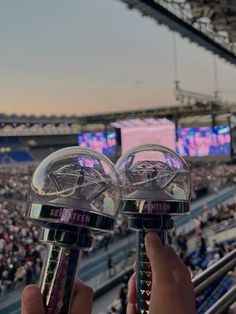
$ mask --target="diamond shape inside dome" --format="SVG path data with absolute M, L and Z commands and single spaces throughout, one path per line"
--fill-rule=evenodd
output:
M 153 188 L 158 187 L 162 189 L 166 187 L 176 178 L 177 172 L 170 166 L 160 161 L 138 161 L 126 171 L 127 177 L 133 185 L 137 185 L 142 186 L 146 188 Z

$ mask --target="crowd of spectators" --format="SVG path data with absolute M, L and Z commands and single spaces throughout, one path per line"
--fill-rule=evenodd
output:
M 1 167 L 0 170 L 0 262 L 0 293 L 5 293 L 15 286 L 36 281 L 40 272 L 43 256 L 42 246 L 38 245 L 39 232 L 39 228 L 24 219 L 23 213 L 28 190 L 29 182 L 35 168 L 33 165 L 25 165 L 21 166 Z M 193 189 L 196 197 L 198 190 L 213 184 L 215 188 L 234 183 L 236 171 L 236 165 L 221 165 L 191 166 Z M 129 233 L 127 221 L 121 217 L 115 227 L 115 231 L 113 235 L 101 235 L 96 237 L 95 242 L 95 249 L 90 254 L 95 254 L 97 250 L 102 249 L 107 250 L 110 244 L 118 238 L 125 237 Z M 214 219 L 223 219 L 227 211 L 223 205 L 215 209 L 216 213 L 213 212 Z M 201 218 L 204 221 L 211 221 L 212 210 L 206 216 Z
M 43 246 L 39 244 L 39 238 L 40 228 L 24 218 L 25 203 L 28 191 L 30 179 L 35 168 L 33 165 L 27 166 L 25 165 L 17 167 L 8 167 L 0 168 L 0 258 L 0 295 L 3 295 L 14 288 L 23 285 L 35 282 L 38 280 L 42 264 L 44 251 Z M 117 239 L 127 236 L 130 232 L 126 220 L 121 217 L 117 220 L 113 234 L 101 234 L 96 236 L 94 240 L 94 249 L 90 252 L 85 252 L 84 255 L 87 256 L 94 255 L 100 249 L 108 250 L 109 246 Z
M 192 199 L 195 199 L 210 192 L 216 192 L 225 186 L 236 184 L 236 165 L 234 164 L 211 163 L 199 164 L 193 163 L 195 164 L 190 164 L 191 175 L 192 183 Z
M 216 191 L 225 186 L 230 185 L 236 183 L 236 165 L 234 164 L 208 163 L 210 164 L 190 164 L 192 187 L 192 198 L 195 199 L 202 194 L 206 194 L 209 192 Z M 36 166 L 37 165 L 24 165 L 22 166 L 0 167 L 0 198 L 14 199 L 19 200 L 26 200 L 30 179 Z
M 25 284 L 36 282 L 42 265 L 43 255 L 42 246 L 38 245 L 39 229 L 29 221 L 26 221 L 22 215 L 22 204 L 11 203 L 6 201 L 0 203 L 0 293 L 3 295 L 15 287 Z
M 222 242 L 214 242 L 213 245 L 209 245 L 206 238 L 203 235 L 199 240 L 197 244 L 196 251 L 189 253 L 181 251 L 180 256 L 183 260 L 187 267 L 189 268 L 192 278 L 202 272 L 202 271 L 216 262 L 222 257 L 236 248 L 236 242 L 220 243 Z M 127 300 L 128 282 L 128 278 L 125 278 L 119 290 L 118 294 L 113 302 L 109 307 L 107 314 L 126 314 Z M 184 241 L 186 240 L 185 246 L 187 243 L 187 236 Z
M 224 203 L 217 206 L 217 207 L 210 210 L 205 205 L 205 210 L 200 216 L 196 218 L 194 234 L 186 234 L 184 231 L 178 234 L 175 239 L 175 244 L 176 250 L 183 261 L 190 271 L 193 277 L 208 267 L 236 247 L 236 241 L 222 242 L 216 240 L 208 241 L 208 235 L 214 234 L 214 239 L 217 232 L 221 232 L 229 228 L 235 227 L 236 217 L 236 203 L 232 202 L 231 204 Z M 193 238 L 196 247 L 189 247 L 189 238 Z M 220 224 L 227 220 L 227 224 L 222 225 Z
M 14 202 L 4 201 L 0 205 L 0 296 L 12 291 L 13 288 L 32 283 L 36 283 L 39 277 L 44 257 L 44 246 L 39 242 L 40 234 L 40 228 L 23 217 L 24 207 L 23 203 L 18 204 Z M 110 234 L 98 234 L 94 239 L 93 251 L 84 252 L 84 258 L 94 255 L 100 250 L 107 251 L 110 245 L 117 240 L 127 236 L 131 232 L 128 228 L 127 221 L 121 218 L 116 222 L 114 233 Z M 111 274 L 112 277 L 114 268 L 110 268 Z
M 196 227 L 193 233 L 189 234 L 182 232 L 175 236 L 172 243 L 176 251 L 182 260 L 189 269 L 192 277 L 193 278 L 207 268 L 231 251 L 236 248 L 236 242 L 233 240 L 223 242 L 217 241 L 210 242 L 205 235 L 206 230 L 212 229 L 212 232 L 216 232 L 219 224 L 226 220 L 229 227 L 233 222 L 236 223 L 236 202 L 231 202 L 228 204 L 224 203 L 220 204 L 214 208 L 210 209 L 206 206 L 205 206 L 203 214 L 195 219 L 199 222 L 195 224 Z M 128 283 L 128 279 L 125 278 L 114 301 L 109 307 L 107 314 L 126 314 Z M 195 244 L 194 247 L 190 247 L 189 243 L 189 239 L 195 240 Z
M 20 166 L 14 166 L 0 167 L 0 198 L 5 199 L 15 200 L 26 201 L 29 185 L 30 180 L 32 175 L 35 168 L 35 166 L 31 165 L 22 165 Z

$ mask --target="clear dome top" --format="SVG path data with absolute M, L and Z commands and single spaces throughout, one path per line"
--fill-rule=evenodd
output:
M 118 161 L 116 166 L 122 183 L 123 197 L 124 200 L 150 200 L 185 201 L 189 201 L 191 189 L 189 168 L 183 159 L 173 151 L 165 147 L 152 144 L 154 145 L 144 145 L 138 146 L 126 152 Z
M 118 211 L 121 197 L 121 191 L 119 177 L 112 162 L 103 155 L 89 149 L 77 147 L 71 147 L 59 150 L 51 154 L 39 164 L 33 175 L 30 189 L 29 198 L 29 203 L 57 206 L 62 206 L 73 209 L 84 210 L 106 216 L 115 217 Z

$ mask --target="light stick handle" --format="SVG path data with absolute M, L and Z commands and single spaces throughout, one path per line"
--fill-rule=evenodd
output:
M 151 296 L 152 280 L 152 273 L 151 266 L 150 262 L 146 253 L 145 242 L 145 236 L 147 232 L 145 230 L 141 230 L 137 232 L 138 236 L 137 243 L 137 283 L 136 287 L 137 291 L 137 314 L 149 314 L 149 305 Z M 166 231 L 158 231 L 157 233 L 161 241 L 165 246 L 166 242 Z
M 56 244 L 47 244 L 47 251 L 44 264 L 43 269 L 41 276 L 41 282 L 40 286 L 46 313 L 47 314 L 65 314 L 69 313 L 71 297 L 74 281 L 76 275 L 79 262 L 82 252 L 79 248 L 75 246 L 69 247 L 63 246 Z

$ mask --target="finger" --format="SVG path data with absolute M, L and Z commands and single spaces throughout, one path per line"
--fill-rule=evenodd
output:
M 38 287 L 35 285 L 28 285 L 24 290 L 22 295 L 21 314 L 45 314 L 45 312 L 42 298 L 39 287 Z
M 126 313 L 129 314 L 136 314 L 136 308 L 134 304 L 130 303 L 128 303 L 127 308 L 127 309 Z
M 136 304 L 136 277 L 135 273 L 134 273 L 129 280 L 128 285 L 128 302 L 134 304 Z
M 145 243 L 147 254 L 151 264 L 153 283 L 153 289 L 155 289 L 157 284 L 162 286 L 170 283 L 174 281 L 174 278 L 170 270 L 170 266 L 169 266 L 167 254 L 165 249 L 156 233 L 152 232 L 149 232 L 145 237 Z
M 86 285 L 80 281 L 76 281 L 74 285 L 73 297 L 72 301 L 70 314 L 78 314 L 78 312 L 84 314 L 91 314 L 92 310 L 93 296 L 93 292 L 92 288 Z
M 191 278 L 189 270 L 187 268 L 181 260 L 176 253 L 170 246 L 166 246 L 166 250 L 170 267 L 174 277 L 177 283 L 180 283 L 189 286 L 190 283 L 191 285 Z
M 179 287 L 179 290 L 182 296 L 182 299 L 185 300 L 183 306 L 187 309 L 193 308 L 193 313 L 195 313 L 193 304 L 194 305 L 195 304 L 194 289 L 192 284 L 191 279 L 190 273 L 188 269 L 181 260 L 176 253 L 171 247 L 167 246 L 166 249 L 169 260 L 170 267 L 174 277 Z

